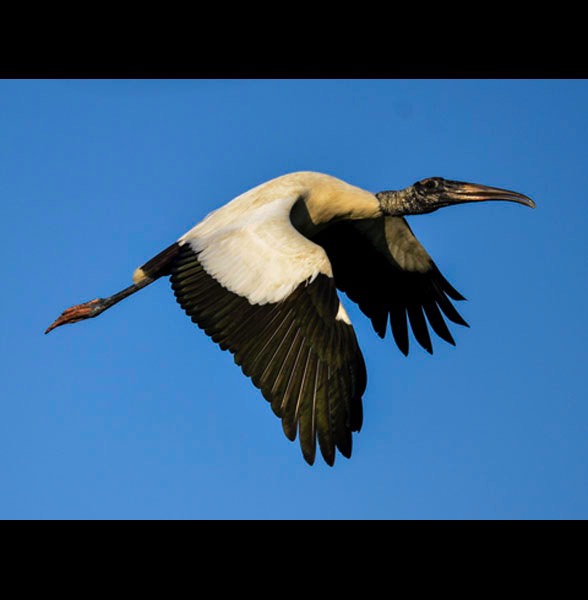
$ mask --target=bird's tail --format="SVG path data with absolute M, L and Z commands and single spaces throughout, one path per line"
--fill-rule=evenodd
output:
M 161 277 L 171 274 L 171 267 L 180 250 L 181 246 L 177 241 L 159 253 L 133 272 L 133 282 L 137 284 L 147 279 L 152 281 Z

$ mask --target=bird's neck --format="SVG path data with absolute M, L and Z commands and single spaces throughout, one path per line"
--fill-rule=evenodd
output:
M 410 189 L 384 191 L 374 194 L 379 201 L 382 212 L 387 216 L 396 216 L 400 217 L 412 214 L 420 213 L 417 196 L 411 193 Z

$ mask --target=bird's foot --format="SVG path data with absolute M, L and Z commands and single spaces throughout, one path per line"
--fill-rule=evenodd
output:
M 76 322 L 96 316 L 104 310 L 102 306 L 103 300 L 100 298 L 95 299 L 81 304 L 75 305 L 67 309 L 45 330 L 45 335 L 55 328 L 62 325 Z

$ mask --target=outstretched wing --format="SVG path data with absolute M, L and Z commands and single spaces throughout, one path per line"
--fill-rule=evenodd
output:
M 432 354 L 432 344 L 427 322 L 436 334 L 449 343 L 456 345 L 444 318 L 458 324 L 468 326 L 452 304 L 451 300 L 464 300 L 463 296 L 448 283 L 424 248 L 415 237 L 404 218 L 396 217 L 383 217 L 376 220 L 337 222 L 321 231 L 313 240 L 324 248 L 330 260 L 337 287 L 348 295 L 371 320 L 374 328 L 380 337 L 384 337 L 389 319 L 392 334 L 399 349 L 407 356 L 409 349 L 408 322 L 416 339 L 425 350 Z
M 308 240 L 292 227 L 289 216 L 294 197 L 242 212 L 239 219 L 220 209 L 179 240 L 179 252 L 171 267 L 171 282 L 177 300 L 190 318 L 224 349 L 234 354 L 234 360 L 261 391 L 276 415 L 281 418 L 285 435 L 293 441 L 298 433 L 303 456 L 310 465 L 314 462 L 317 438 L 323 458 L 330 466 L 334 463 L 336 447 L 346 458 L 352 454 L 352 431 L 359 431 L 362 423 L 362 396 L 366 386 L 365 364 L 353 329 L 339 300 L 329 261 L 323 249 Z

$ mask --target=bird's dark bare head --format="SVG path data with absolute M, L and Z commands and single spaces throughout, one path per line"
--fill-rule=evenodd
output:
M 401 216 L 430 213 L 442 207 L 470 202 L 491 201 L 507 201 L 519 203 L 534 208 L 536 204 L 530 198 L 520 193 L 504 189 L 459 181 L 447 180 L 440 177 L 431 177 L 417 182 L 411 186 L 399 191 L 384 191 L 376 194 L 385 215 L 394 216 Z

